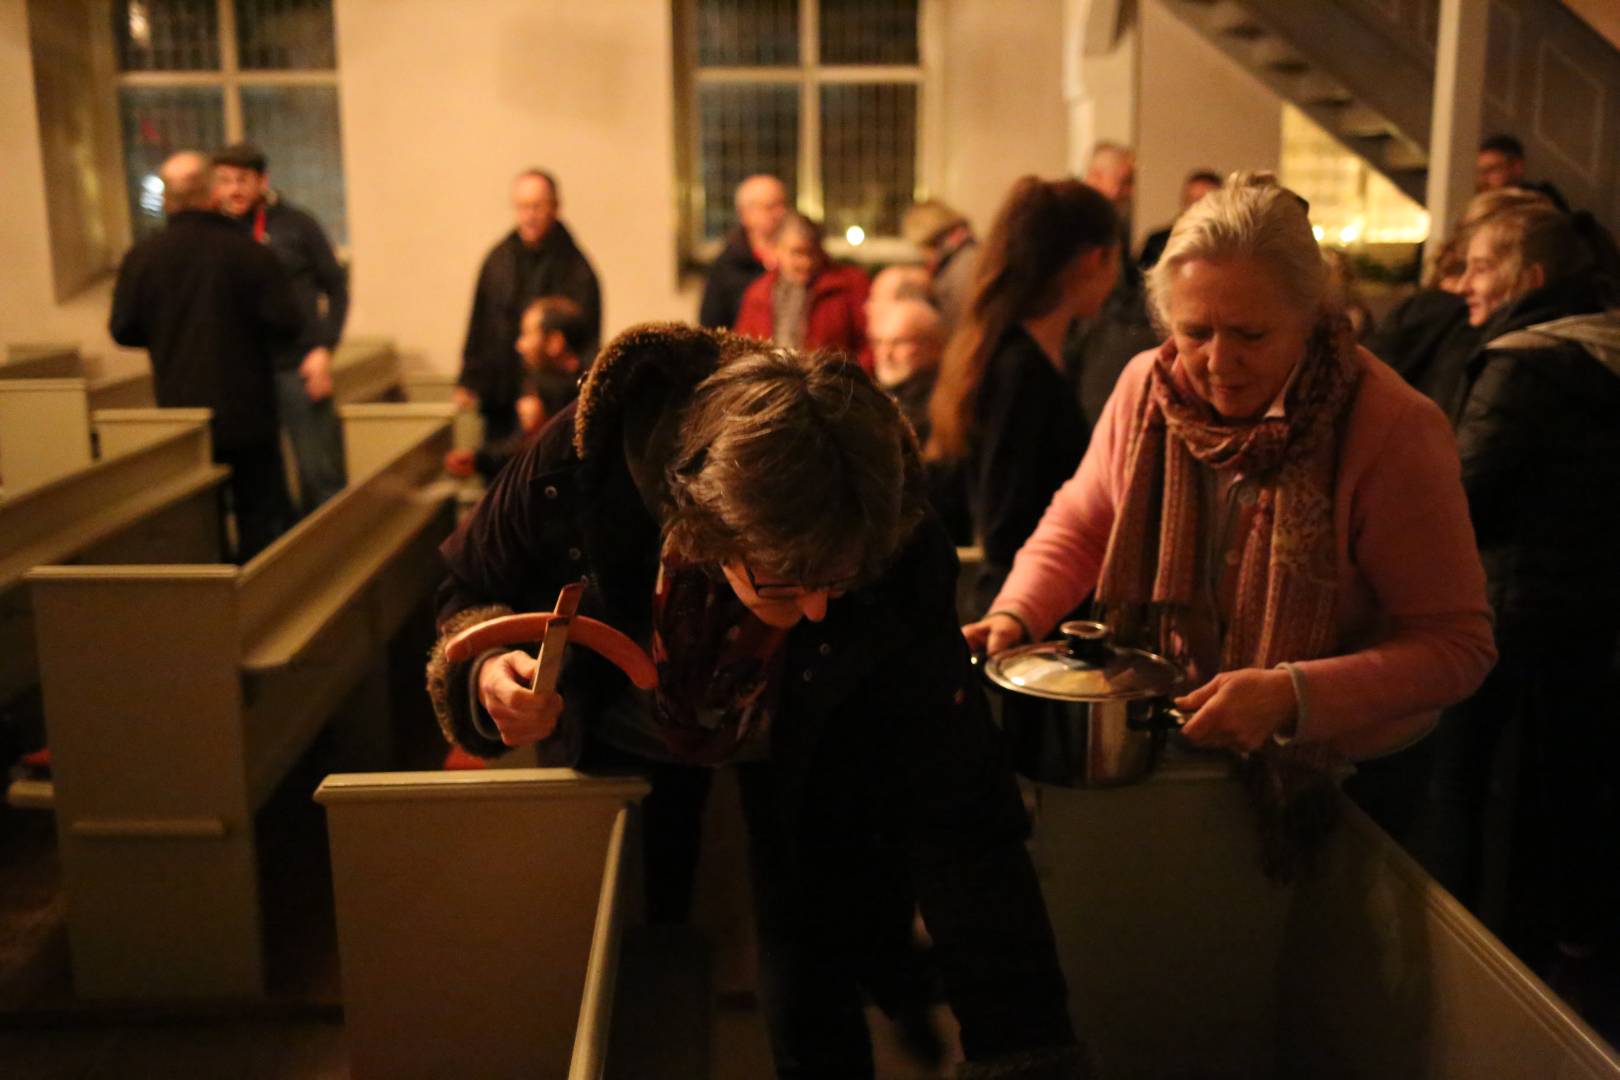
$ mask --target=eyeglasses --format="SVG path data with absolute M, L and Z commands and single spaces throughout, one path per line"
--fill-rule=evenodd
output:
M 860 580 L 860 575 L 853 575 L 840 579 L 819 583 L 763 582 L 758 581 L 750 565 L 744 560 L 741 564 L 751 588 L 761 599 L 795 599 L 812 593 L 825 591 L 835 595 L 842 594 L 855 586 Z

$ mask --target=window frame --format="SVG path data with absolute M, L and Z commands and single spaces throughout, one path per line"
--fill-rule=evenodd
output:
M 219 38 L 219 67 L 206 69 L 122 71 L 117 69 L 116 45 L 113 60 L 115 72 L 115 109 L 118 90 L 128 87 L 155 88 L 219 88 L 222 96 L 225 143 L 230 144 L 245 141 L 241 90 L 245 87 L 263 86 L 278 87 L 318 86 L 334 88 L 341 106 L 342 97 L 334 43 L 334 67 L 315 69 L 242 69 L 240 60 L 234 0 L 214 0 Z M 349 245 L 347 240 L 334 248 L 339 259 L 347 259 Z M 120 136 L 118 147 L 121 176 L 125 171 L 122 166 L 123 146 Z M 343 199 L 347 211 L 348 187 L 347 182 L 343 186 Z M 131 240 L 135 224 L 130 221 Z M 129 192 L 124 193 L 127 204 Z
M 820 221 L 825 216 L 821 161 L 820 88 L 826 84 L 899 84 L 916 86 L 918 98 L 913 200 L 923 200 L 939 189 L 943 176 L 941 144 L 943 129 L 943 0 L 918 0 L 918 58 L 915 64 L 821 64 L 820 59 L 820 0 L 799 0 L 799 62 L 794 66 L 700 66 L 697 61 L 697 0 L 673 0 L 673 23 L 678 221 L 678 249 L 683 267 L 704 269 L 718 255 L 724 241 L 703 238 L 705 192 L 697 171 L 700 152 L 697 96 L 701 86 L 718 84 L 795 85 L 799 90 L 798 170 L 795 180 L 797 210 Z M 870 236 L 857 246 L 841 236 L 828 235 L 823 243 L 831 256 L 872 264 L 914 261 L 921 257 L 916 247 L 897 236 Z M 731 191 L 720 194 L 730 204 Z

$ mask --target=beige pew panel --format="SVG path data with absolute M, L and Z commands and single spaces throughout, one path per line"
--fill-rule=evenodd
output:
M 617 923 L 625 917 L 623 871 L 632 860 L 625 838 L 627 807 L 645 797 L 647 785 L 637 778 L 590 778 L 568 770 L 502 770 L 497 772 L 342 775 L 328 777 L 315 796 L 327 809 L 337 907 L 346 1025 L 354 1077 L 535 1076 L 598 1076 L 610 1012 Z
M 90 464 L 92 457 L 85 381 L 77 378 L 39 379 L 0 379 L 0 481 L 7 501 Z
M 76 991 L 84 998 L 150 1000 L 252 997 L 265 992 L 253 814 L 312 737 L 375 674 L 403 620 L 442 576 L 435 548 L 453 524 L 450 491 L 435 478 L 450 433 L 447 420 L 409 414 L 413 427 L 389 426 L 394 452 L 287 534 L 244 566 L 74 566 L 37 568 L 28 574 L 37 620 L 47 724 L 55 762 L 57 812 Z M 354 710 L 387 709 L 383 691 Z
M 1076 1023 L 1095 1049 L 1102 1077 L 1193 1075 L 1205 1077 L 1333 1076 L 1524 1080 L 1620 1078 L 1620 1059 L 1347 799 L 1342 822 L 1312 872 L 1290 886 L 1272 883 L 1260 873 L 1258 839 L 1244 794 L 1218 759 L 1178 759 L 1143 784 L 1109 790 L 1075 791 L 1037 785 L 1036 858 L 1073 1000 Z
M 7 347 L 5 359 L 0 362 L 0 380 L 78 378 L 84 376 L 84 365 L 76 346 L 61 344 L 16 344 Z
M 402 393 L 402 374 L 398 355 L 391 339 L 362 337 L 342 341 L 334 353 L 332 369 L 334 399 L 341 404 L 376 402 L 397 398 Z

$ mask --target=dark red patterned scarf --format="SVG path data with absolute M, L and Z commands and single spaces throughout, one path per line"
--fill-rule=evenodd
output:
M 1098 599 L 1109 611 L 1159 616 L 1158 636 L 1163 649 L 1177 613 L 1193 603 L 1199 592 L 1196 575 L 1205 522 L 1200 521 L 1198 462 L 1218 471 L 1235 470 L 1260 481 L 1255 518 L 1242 546 L 1233 610 L 1222 646 L 1222 671 L 1322 657 L 1332 648 L 1335 634 L 1336 559 L 1333 517 L 1339 434 L 1361 374 L 1347 321 L 1324 320 L 1312 335 L 1288 396 L 1286 415 L 1244 423 L 1227 423 L 1176 377 L 1174 341 L 1161 348 L 1135 421 L 1128 450 L 1128 486 L 1114 525 L 1099 582 Z
M 740 600 L 727 582 L 701 567 L 665 558 L 661 563 L 653 603 L 652 657 L 658 672 L 654 719 L 671 754 L 694 764 L 717 764 L 732 758 L 746 742 L 766 739 L 776 705 L 788 631 L 771 627 L 757 618 Z

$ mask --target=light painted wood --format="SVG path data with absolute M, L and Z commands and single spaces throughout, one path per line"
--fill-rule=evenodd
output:
M 392 341 L 384 338 L 356 338 L 343 341 L 334 352 L 332 371 L 334 399 L 341 404 L 385 401 L 398 398 L 403 393 L 403 378 L 399 358 Z
M 1471 0 L 1440 0 L 1425 204 L 1430 215 L 1430 235 L 1438 240 L 1449 234 L 1473 195 L 1476 157 L 1483 131 L 1490 4 Z
M 91 461 L 91 445 L 85 381 L 78 378 L 31 378 L 23 379 L 0 379 L 0 471 L 1 497 L 8 500 L 88 465 Z
M 217 490 L 228 470 L 211 462 L 207 410 L 144 410 L 100 415 L 97 426 L 104 445 L 115 451 L 100 461 L 0 503 L 0 701 L 7 701 L 37 681 L 38 674 L 32 610 L 27 590 L 20 585 L 23 574 L 34 567 L 80 560 L 101 563 L 145 562 L 155 559 L 211 563 L 219 558 L 220 529 Z
M 405 376 L 405 393 L 408 401 L 426 403 L 451 402 L 457 385 L 456 377 L 448 374 L 426 373 L 417 373 Z M 476 409 L 457 410 L 455 417 L 452 444 L 455 449 L 477 449 L 483 442 L 483 421 Z
M 459 1076 L 598 1077 L 611 1008 L 611 982 L 625 901 L 625 873 L 635 865 L 634 845 L 628 842 L 629 807 L 646 795 L 648 785 L 636 778 L 592 778 L 567 770 L 504 770 L 474 773 L 330 776 L 315 795 L 328 812 L 351 1070 L 356 1079 Z
M 602 883 L 599 892 L 594 925 L 569 1070 L 569 1080 L 600 1080 L 605 1075 L 621 945 L 626 922 L 627 882 L 634 876 L 626 866 L 631 808 L 620 809 L 614 821 L 604 858 Z
M 0 362 L 0 379 L 76 378 L 84 376 L 83 365 L 76 346 L 63 344 L 18 344 L 7 346 L 5 359 Z
M 1343 820 L 1312 872 L 1293 885 L 1276 885 L 1260 874 L 1257 832 L 1243 793 L 1217 759 L 1179 759 L 1143 785 L 1081 792 L 1040 786 L 1034 851 L 1071 991 L 1076 1021 L 1100 1059 L 1100 1076 L 1179 1075 L 1242 1077 L 1270 1075 L 1463 1078 L 1620 1077 L 1620 1059 L 1491 935 L 1346 799 Z
M 88 403 L 91 410 L 144 408 L 156 408 L 155 390 L 150 369 L 117 375 L 103 376 L 91 379 L 88 388 Z
M 44 566 L 26 574 L 33 598 L 76 992 L 87 999 L 145 1000 L 252 997 L 265 992 L 253 816 L 285 771 L 356 687 L 371 682 L 389 640 L 442 574 L 435 547 L 452 526 L 450 491 L 435 480 L 449 439 L 449 421 L 408 413 L 398 424 L 378 425 L 378 439 L 393 438 L 393 452 L 316 512 L 245 565 Z

